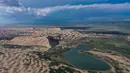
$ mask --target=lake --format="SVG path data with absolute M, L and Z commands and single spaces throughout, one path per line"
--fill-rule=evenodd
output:
M 79 46 L 81 47 L 75 48 L 69 51 L 64 53 L 65 60 L 66 58 L 68 62 L 78 68 L 85 70 L 97 70 L 102 71 L 109 70 L 111 68 L 110 65 L 109 65 L 105 62 L 93 56 L 86 54 L 82 54 L 77 51 L 85 50 L 89 50 L 89 48 L 87 46 L 83 45 Z

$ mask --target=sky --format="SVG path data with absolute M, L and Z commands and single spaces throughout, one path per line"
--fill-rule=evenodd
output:
M 90 22 L 95 22 L 112 21 L 130 21 L 130 0 L 0 0 L 0 25 L 14 25 L 18 24 L 33 25 L 48 25 L 46 26 L 53 25 L 63 25 L 80 24 L 84 24 Z

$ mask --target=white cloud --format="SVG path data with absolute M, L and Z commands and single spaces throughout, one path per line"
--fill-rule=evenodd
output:
M 130 19 L 123 19 L 126 21 L 130 21 Z
M 27 7 L 29 8 L 21 7 L 15 7 L 11 6 L 13 7 L 9 6 L 0 6 L 0 13 L 3 12 L 9 13 L 14 14 L 12 13 L 17 13 L 21 12 L 22 13 L 26 13 L 33 14 L 39 16 L 46 16 L 50 13 L 59 11 L 64 10 L 70 10 L 75 9 L 76 10 L 81 9 L 85 9 L 89 11 L 89 10 L 92 11 L 90 10 L 95 10 L 95 9 L 104 11 L 108 12 L 112 12 L 125 11 L 130 11 L 130 3 L 124 3 L 120 4 L 98 4 L 84 5 L 70 5 L 56 6 L 52 7 L 40 8 L 31 8 Z

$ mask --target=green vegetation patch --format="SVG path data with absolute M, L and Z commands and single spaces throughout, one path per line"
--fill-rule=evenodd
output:
M 80 73 L 80 72 L 73 69 L 69 67 L 65 67 L 63 66 L 57 69 L 54 69 L 50 68 L 50 72 L 48 73 Z
M 128 39 L 120 38 L 106 38 L 108 39 L 104 38 L 89 38 L 85 39 L 85 42 L 84 43 L 91 49 L 95 49 L 93 48 L 104 50 L 109 50 L 118 52 L 125 55 L 130 55 L 130 41 L 126 40 Z

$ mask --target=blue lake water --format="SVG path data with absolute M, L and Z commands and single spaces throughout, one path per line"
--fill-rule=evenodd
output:
M 81 69 L 92 70 L 101 70 L 102 71 L 107 70 L 111 68 L 107 63 L 99 59 L 94 57 L 87 54 L 82 54 L 77 51 L 86 50 L 90 49 L 86 47 L 88 46 L 83 45 L 78 48 L 73 49 L 70 51 L 64 53 L 64 57 L 68 60 L 67 61 L 76 67 Z

